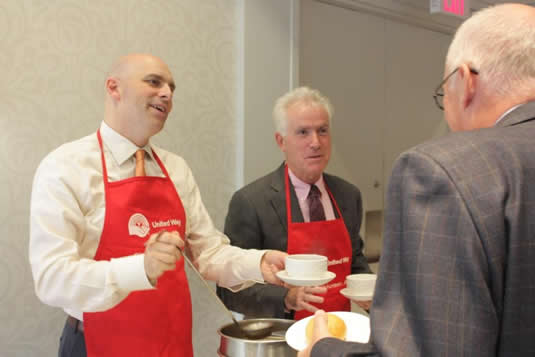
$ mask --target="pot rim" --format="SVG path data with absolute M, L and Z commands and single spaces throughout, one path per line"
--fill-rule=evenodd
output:
M 234 326 L 233 322 L 220 327 L 217 332 L 220 336 L 228 339 L 247 343 L 258 344 L 260 343 L 265 344 L 281 343 L 282 342 L 286 343 L 286 338 L 276 339 L 270 339 L 266 338 L 253 340 L 246 337 L 233 336 L 223 333 L 222 329 L 228 328 Z M 288 325 L 283 327 L 283 329 L 286 330 L 296 321 L 288 319 L 270 318 L 252 318 L 246 320 L 250 321 L 265 322 L 269 322 L 281 325 Z

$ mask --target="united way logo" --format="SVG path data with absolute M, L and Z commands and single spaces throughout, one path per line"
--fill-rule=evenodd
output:
M 139 213 L 134 213 L 130 218 L 128 224 L 128 230 L 130 235 L 134 235 L 138 236 L 142 238 L 146 236 L 149 233 L 150 229 L 149 223 L 145 216 Z

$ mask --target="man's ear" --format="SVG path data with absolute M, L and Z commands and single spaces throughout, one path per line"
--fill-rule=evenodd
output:
M 279 148 L 283 151 L 284 151 L 284 137 L 278 132 L 276 132 L 275 135 L 276 142 Z
M 459 80 L 461 85 L 462 95 L 461 99 L 463 108 L 467 108 L 471 104 L 475 97 L 478 86 L 477 75 L 471 71 L 469 66 L 465 63 L 459 67 Z
M 119 101 L 121 97 L 121 96 L 119 88 L 119 79 L 118 79 L 114 77 L 110 77 L 106 80 L 105 84 L 106 90 L 109 96 L 115 101 Z

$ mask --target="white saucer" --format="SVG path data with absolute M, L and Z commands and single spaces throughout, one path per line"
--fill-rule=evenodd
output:
M 309 278 L 304 278 L 290 277 L 286 271 L 287 270 L 283 270 L 276 273 L 277 277 L 286 283 L 291 285 L 298 286 L 317 286 L 325 284 L 335 278 L 336 274 L 327 270 L 323 275 L 319 277 Z
M 344 320 L 347 328 L 346 337 L 346 341 L 365 343 L 369 342 L 370 332 L 370 323 L 368 317 L 357 313 L 342 311 L 344 312 L 328 312 L 335 315 L 336 315 Z M 306 348 L 307 344 L 306 337 L 306 326 L 309 320 L 315 316 L 311 316 L 294 323 L 286 332 L 285 338 L 289 346 L 296 350 L 300 351 Z
M 340 290 L 340 293 L 347 298 L 353 301 L 368 301 L 372 300 L 373 295 L 369 294 L 358 294 L 354 292 L 347 288 L 345 288 Z

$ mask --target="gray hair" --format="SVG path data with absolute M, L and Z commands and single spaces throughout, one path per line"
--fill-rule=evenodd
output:
M 330 123 L 333 115 L 333 108 L 328 98 L 324 96 L 317 90 L 304 86 L 292 90 L 281 97 L 277 99 L 273 111 L 273 118 L 276 132 L 286 137 L 287 125 L 287 111 L 289 107 L 298 102 L 302 102 L 323 107 L 328 115 L 329 121 Z
M 514 96 L 535 92 L 535 18 L 533 14 L 508 16 L 507 11 L 513 9 L 508 3 L 489 7 L 477 12 L 459 27 L 449 48 L 446 60 L 446 71 L 452 71 L 463 63 L 467 63 L 479 72 L 479 79 L 491 96 Z

